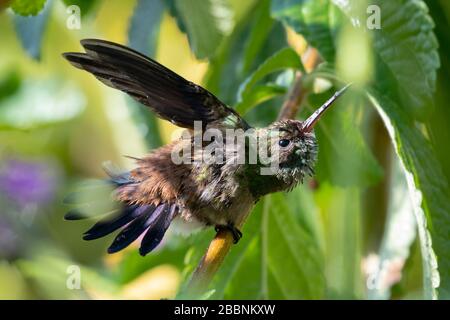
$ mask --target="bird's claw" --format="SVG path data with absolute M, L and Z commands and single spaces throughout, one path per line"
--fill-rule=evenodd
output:
M 239 242 L 239 241 L 242 237 L 242 232 L 231 223 L 230 223 L 226 225 L 216 225 L 215 227 L 215 231 L 218 232 L 223 229 L 229 230 L 232 234 L 233 238 L 233 243 L 235 244 Z

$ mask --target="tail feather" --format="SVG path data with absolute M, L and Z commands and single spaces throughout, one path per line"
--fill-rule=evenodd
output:
M 118 215 L 105 219 L 101 220 L 83 234 L 83 240 L 92 240 L 100 238 L 105 236 L 113 232 L 129 223 L 144 213 L 149 209 L 147 206 L 143 206 L 131 205 L 133 206 L 128 206 Z
M 121 228 L 122 229 L 117 235 L 108 249 L 108 253 L 115 253 L 127 247 L 141 235 L 145 233 L 139 250 L 141 255 L 145 255 L 154 249 L 161 241 L 171 222 L 177 213 L 177 205 L 168 203 L 162 203 L 156 206 L 148 204 L 132 204 L 125 202 L 121 203 L 114 201 L 117 205 L 108 210 L 108 206 L 102 206 L 103 203 L 111 202 L 110 193 L 114 192 L 112 187 L 121 188 L 138 183 L 133 180 L 129 172 L 125 172 L 113 166 L 109 163 L 106 163 L 102 166 L 110 178 L 98 185 L 103 188 L 106 186 L 106 190 L 101 194 L 94 192 L 97 188 L 86 191 L 78 191 L 71 194 L 64 199 L 65 204 L 77 205 L 77 207 L 68 211 L 65 216 L 65 220 L 78 220 L 90 217 L 99 213 L 107 217 L 103 217 L 82 235 L 84 240 L 93 240 L 101 238 L 110 234 Z M 91 212 L 88 215 L 86 211 Z
M 168 210 L 167 214 L 161 214 L 154 223 L 150 226 L 145 235 L 142 241 L 140 246 L 139 253 L 143 256 L 150 252 L 157 247 L 163 238 L 165 233 L 176 214 L 177 213 L 177 209 L 176 205 L 172 205 Z
M 119 251 L 125 248 L 138 238 L 142 234 L 158 220 L 160 216 L 167 215 L 167 208 L 168 208 L 166 204 L 162 204 L 155 209 L 154 207 L 150 207 L 146 208 L 144 212 L 120 232 L 113 241 L 111 245 L 108 249 L 108 253 L 114 253 Z

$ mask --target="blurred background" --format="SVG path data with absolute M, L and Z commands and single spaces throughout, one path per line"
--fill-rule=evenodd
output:
M 304 119 L 345 83 L 354 82 L 356 87 L 325 116 L 316 132 L 321 149 L 315 177 L 288 193 L 273 194 L 260 201 L 243 229 L 244 237 L 232 250 L 204 298 L 233 299 L 418 299 L 450 296 L 448 247 L 450 155 L 444 143 L 450 138 L 448 124 L 449 39 L 450 7 L 446 1 L 375 1 L 381 9 L 381 30 L 378 34 L 376 11 L 369 11 L 366 1 L 216 0 L 46 0 L 0 1 L 0 284 L 0 299 L 156 299 L 181 297 L 188 279 L 215 232 L 209 229 L 185 238 L 170 230 L 157 250 L 142 258 L 134 245 L 112 256 L 105 253 L 114 236 L 88 243 L 80 238 L 94 221 L 70 222 L 62 218 L 69 208 L 63 204 L 63 197 L 92 180 L 106 178 L 101 166 L 106 160 L 121 168 L 133 168 L 133 161 L 124 156 L 139 157 L 171 140 L 178 128 L 153 116 L 149 111 L 120 92 L 108 88 L 87 73 L 74 69 L 61 56 L 62 52 L 81 51 L 79 39 L 98 38 L 125 44 L 145 53 L 186 78 L 207 88 L 228 104 L 237 108 L 253 126 L 263 126 L 275 120 L 297 72 L 310 72 L 303 84 L 309 93 L 300 109 L 299 119 Z M 304 62 L 314 46 L 320 54 L 320 64 L 313 70 Z M 376 31 L 364 28 L 370 16 Z

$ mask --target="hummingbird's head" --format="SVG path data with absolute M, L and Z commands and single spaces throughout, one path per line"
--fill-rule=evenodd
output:
M 271 165 L 277 178 L 282 184 L 282 189 L 291 189 L 304 179 L 305 176 L 312 176 L 314 173 L 314 167 L 317 159 L 318 149 L 317 141 L 313 130 L 315 125 L 324 113 L 332 104 L 349 86 L 349 84 L 336 93 L 310 116 L 304 121 L 286 119 L 275 122 L 268 129 L 268 136 L 271 137 L 271 142 L 269 143 L 273 161 Z
M 289 188 L 295 186 L 297 183 L 303 181 L 304 176 L 312 176 L 314 173 L 314 166 L 317 159 L 318 147 L 317 141 L 313 130 L 304 130 L 303 127 L 304 122 L 296 120 L 291 120 L 281 120 L 274 123 L 269 127 L 269 134 L 272 138 L 270 143 L 272 152 L 271 154 L 276 163 L 275 175 L 286 184 Z

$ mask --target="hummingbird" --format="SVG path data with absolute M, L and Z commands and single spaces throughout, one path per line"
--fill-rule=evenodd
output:
M 134 158 L 137 166 L 129 171 L 105 170 L 109 177 L 106 181 L 113 186 L 112 199 L 119 205 L 117 210 L 96 222 L 82 237 L 86 240 L 94 240 L 120 230 L 108 249 L 108 253 L 115 253 L 125 248 L 137 239 L 141 239 L 139 252 L 143 257 L 158 246 L 172 222 L 180 221 L 184 224 L 196 227 L 215 227 L 216 231 L 224 228 L 230 231 L 236 244 L 242 236 L 242 232 L 236 227 L 238 217 L 244 212 L 249 212 L 257 201 L 264 195 L 275 192 L 291 190 L 307 176 L 313 176 L 318 149 L 313 129 L 319 119 L 348 86 L 336 92 L 331 98 L 304 121 L 286 119 L 277 121 L 264 128 L 253 128 L 234 110 L 204 88 L 184 78 L 152 59 L 126 46 L 100 39 L 85 39 L 81 41 L 85 53 L 63 52 L 63 56 L 75 67 L 90 73 L 106 85 L 124 92 L 145 106 L 149 107 L 157 116 L 187 130 L 193 135 L 175 141 L 154 150 L 142 158 Z M 200 133 L 212 129 L 224 135 L 227 130 L 249 131 L 251 137 L 270 138 L 266 151 L 270 154 L 273 147 L 277 148 L 277 166 L 259 161 L 253 162 L 219 161 L 219 153 L 209 152 L 209 161 L 201 161 L 207 150 L 205 142 L 195 143 L 199 130 L 194 130 L 196 122 L 201 124 Z M 173 162 L 173 155 L 186 148 L 189 152 L 189 161 L 178 163 Z M 225 142 L 222 155 L 235 155 L 235 150 Z M 70 211 L 64 216 L 68 220 L 76 220 L 83 217 Z M 272 167 L 272 174 L 261 174 L 264 167 Z M 250 147 L 246 139 L 243 149 L 248 151 Z M 212 143 L 218 143 L 220 139 L 211 139 Z

